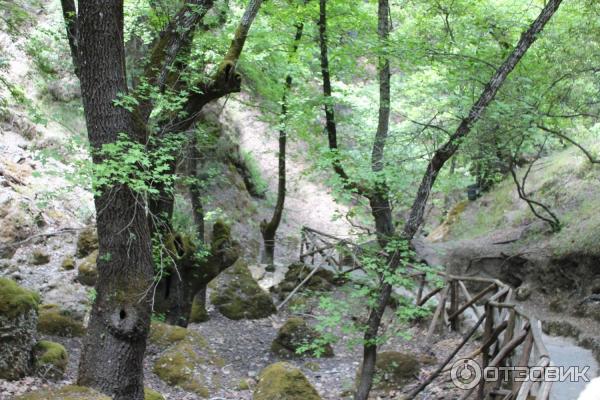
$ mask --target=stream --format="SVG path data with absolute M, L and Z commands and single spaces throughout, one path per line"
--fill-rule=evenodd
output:
M 554 365 L 565 367 L 590 367 L 587 375 L 590 380 L 598 375 L 599 365 L 592 353 L 591 350 L 585 349 L 577 345 L 573 338 L 543 335 L 543 340 L 550 354 L 551 359 Z M 576 400 L 578 396 L 583 390 L 587 383 L 583 381 L 575 382 L 557 382 L 553 383 L 550 400 Z

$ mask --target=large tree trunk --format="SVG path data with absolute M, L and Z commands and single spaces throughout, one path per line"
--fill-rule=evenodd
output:
M 287 135 L 286 126 L 288 110 L 288 95 L 294 81 L 290 73 L 286 77 L 282 95 L 280 121 L 279 140 L 278 167 L 278 183 L 277 202 L 272 217 L 270 221 L 262 220 L 260 227 L 264 245 L 263 262 L 272 266 L 274 262 L 275 242 L 276 233 L 282 218 L 284 208 L 286 193 L 286 153 Z M 298 49 L 303 32 L 304 25 L 300 23 L 296 25 L 296 32 L 288 62 L 291 62 Z
M 401 235 L 402 240 L 411 241 L 422 224 L 425 208 L 432 188 L 439 173 L 445 164 L 454 154 L 458 150 L 461 140 L 471 132 L 473 124 L 479 119 L 486 108 L 492 101 L 510 73 L 526 53 L 546 24 L 558 9 L 562 0 L 550 0 L 537 18 L 523 35 L 513 51 L 492 77 L 484 89 L 478 100 L 472 107 L 467 117 L 463 120 L 449 140 L 435 152 L 427 167 L 413 203 L 409 218 L 406 222 Z M 365 339 L 372 334 L 376 337 L 381 321 L 382 316 L 391 296 L 392 286 L 385 282 L 381 285 L 378 304 L 370 313 Z M 355 400 L 367 400 L 372 383 L 375 361 L 373 350 L 368 351 L 368 343 L 365 347 L 365 357 L 363 361 L 363 370 L 367 370 L 361 376 Z M 394 271 L 400 263 L 400 253 L 396 250 L 389 258 L 388 263 L 390 270 Z
M 133 192 L 128 187 L 120 185 L 106 188 L 95 199 L 99 244 L 97 296 L 92 309 L 88 330 L 83 342 L 83 348 L 79 368 L 78 384 L 95 388 L 119 400 L 140 400 L 144 399 L 143 380 L 143 361 L 150 318 L 149 290 L 152 284 L 153 272 L 150 234 L 146 218 L 143 196 Z M 118 133 L 127 133 L 131 140 L 142 142 L 145 138 L 144 126 L 131 113 L 113 104 L 118 95 L 127 93 L 123 36 L 123 0 L 87 0 L 81 2 L 78 17 L 77 56 L 88 135 L 93 148 L 98 149 L 104 144 L 116 141 Z M 102 162 L 101 156 L 94 152 L 93 157 L 95 163 Z

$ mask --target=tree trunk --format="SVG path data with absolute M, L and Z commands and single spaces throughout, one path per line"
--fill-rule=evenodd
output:
M 286 192 L 286 154 L 287 134 L 286 127 L 288 108 L 288 102 L 287 98 L 292 86 L 293 79 L 290 73 L 286 78 L 282 96 L 280 120 L 279 139 L 278 168 L 278 185 L 277 200 L 273 215 L 270 221 L 262 220 L 260 227 L 264 245 L 264 250 L 262 262 L 272 266 L 274 262 L 275 242 L 276 233 L 282 218 L 284 208 Z M 300 23 L 296 25 L 296 32 L 288 62 L 291 63 L 298 49 L 303 32 L 304 25 Z
M 372 170 L 375 174 L 375 187 L 369 198 L 372 215 L 374 219 L 378 241 L 383 250 L 395 232 L 389 197 L 389 189 L 382 173 L 385 147 L 389 130 L 391 73 L 388 56 L 384 54 L 379 56 L 379 83 L 380 99 L 378 121 L 378 126 L 373 146 L 371 164 Z M 374 375 L 377 356 L 377 339 L 380 322 L 388 302 L 371 310 L 364 337 L 363 352 L 363 362 L 355 399 L 360 400 L 366 400 L 371 389 Z M 386 48 L 390 30 L 390 10 L 388 0 L 378 0 L 378 36 L 381 44 Z
M 125 185 L 106 187 L 95 199 L 97 225 L 99 242 L 97 296 L 93 306 L 79 366 L 78 384 L 95 388 L 119 400 L 140 400 L 144 399 L 143 380 L 143 361 L 150 321 L 150 305 L 148 293 L 153 281 L 152 255 L 149 229 L 146 218 L 143 196 L 133 192 Z M 87 0 L 81 2 L 76 26 L 78 30 L 76 63 L 79 67 L 83 102 L 89 139 L 93 149 L 99 149 L 102 145 L 116 141 L 119 133 L 127 133 L 132 141 L 145 142 L 145 128 L 133 114 L 113 104 L 118 95 L 127 93 L 123 36 L 123 0 Z M 94 151 L 93 158 L 94 163 L 102 163 L 101 157 Z

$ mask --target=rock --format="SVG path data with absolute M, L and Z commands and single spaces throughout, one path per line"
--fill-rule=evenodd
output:
M 164 400 L 164 397 L 158 392 L 152 389 L 146 387 L 144 390 L 145 395 L 144 400 Z
M 37 343 L 34 348 L 35 370 L 36 374 L 44 378 L 57 380 L 62 379 L 66 370 L 68 363 L 68 355 L 66 349 L 60 344 L 53 342 L 44 340 Z
M 198 334 L 194 332 L 189 332 L 176 344 L 163 353 L 154 363 L 153 372 L 163 381 L 172 386 L 176 386 L 188 391 L 192 392 L 202 397 L 208 397 L 209 393 L 208 381 L 213 382 L 218 381 L 218 377 L 208 377 L 206 369 L 207 365 L 215 365 L 222 368 L 224 361 L 216 356 L 208 347 L 206 340 Z M 174 336 L 179 339 L 180 335 L 178 334 Z
M 166 348 L 172 345 L 180 342 L 192 333 L 185 328 L 160 322 L 152 322 L 148 339 L 150 343 L 161 348 Z
M 70 77 L 66 77 L 61 79 L 50 82 L 47 86 L 48 92 L 52 98 L 56 101 L 63 102 L 69 102 L 73 100 L 77 99 L 81 97 L 81 91 L 79 83 L 76 79 Z
M 89 388 L 77 386 L 64 386 L 60 388 L 54 388 L 33 392 L 17 397 L 15 400 L 111 400 L 110 397 L 97 392 Z
M 77 281 L 85 285 L 94 286 L 96 282 L 97 276 L 97 264 L 98 250 L 96 250 L 89 255 L 79 264 L 78 270 Z
M 76 320 L 66 311 L 60 309 L 57 305 L 51 304 L 44 304 L 39 309 L 39 319 L 37 327 L 38 331 L 45 334 L 50 335 L 66 337 L 80 337 L 86 332 L 82 322 Z
M 59 306 L 62 311 L 76 320 L 83 321 L 90 308 L 89 288 L 78 284 L 64 284 L 65 278 L 63 274 L 58 274 L 56 278 L 52 280 L 48 283 L 47 290 L 42 294 L 44 304 L 55 304 Z
M 75 267 L 75 262 L 73 258 L 74 257 L 68 256 L 62 261 L 61 265 L 62 269 L 69 271 L 74 269 Z
M 96 228 L 93 225 L 82 230 L 78 238 L 77 243 L 76 255 L 79 259 L 87 256 L 91 254 L 98 249 L 98 240 Z
M 192 306 L 190 318 L 190 322 L 195 323 L 199 323 L 208 321 L 209 317 L 208 313 L 204 304 L 201 304 L 196 295 L 193 301 Z
M 10 279 L 0 278 L 0 336 L 2 343 L 0 347 L 0 379 L 14 380 L 21 378 L 30 372 L 32 367 L 31 360 L 32 349 L 35 344 L 36 328 L 38 318 L 37 313 L 39 298 L 38 294 L 23 288 Z
M 526 284 L 523 284 L 516 289 L 516 293 L 515 293 L 517 302 L 518 301 L 524 301 L 528 300 L 531 296 L 532 295 L 532 291 L 530 286 Z
M 31 262 L 32 264 L 37 266 L 46 264 L 50 262 L 50 256 L 46 253 L 41 250 L 37 249 L 32 252 L 31 258 Z
M 0 243 L 3 243 L 0 247 L 0 258 L 11 258 L 16 251 L 16 247 L 6 246 L 6 245 L 18 242 L 25 239 L 33 234 L 35 230 L 35 222 L 31 212 L 27 204 L 16 201 L 13 197 L 0 197 Z
M 270 365 L 261 371 L 258 383 L 253 394 L 253 400 L 322 400 L 317 392 L 300 370 L 287 363 L 280 362 Z
M 377 354 L 377 358 L 373 383 L 373 389 L 386 391 L 397 389 L 405 385 L 416 378 L 420 372 L 421 366 L 417 357 L 411 354 L 391 351 Z M 361 376 L 359 370 L 358 376 Z
M 289 266 L 284 278 L 282 282 L 271 290 L 279 296 L 279 298 L 282 300 L 302 282 L 311 271 L 313 268 L 301 263 L 294 263 Z M 331 290 L 337 282 L 335 274 L 329 270 L 320 269 L 302 286 L 302 290 L 323 291 Z
M 320 334 L 303 319 L 296 317 L 292 317 L 287 320 L 279 330 L 277 336 L 272 343 L 271 350 L 276 354 L 282 357 L 290 357 L 301 356 L 298 352 L 302 347 L 307 348 L 306 355 L 317 357 L 333 357 L 333 350 L 330 344 L 325 342 Z
M 237 389 L 239 391 L 243 391 L 250 390 L 251 387 L 249 379 L 242 379 L 238 382 Z
M 252 277 L 245 261 L 238 259 L 233 265 L 219 276 L 216 281 L 215 287 L 210 296 L 212 304 L 214 304 L 219 312 L 228 318 L 235 320 L 244 319 L 256 319 L 265 318 L 277 311 L 269 293 L 265 292 Z

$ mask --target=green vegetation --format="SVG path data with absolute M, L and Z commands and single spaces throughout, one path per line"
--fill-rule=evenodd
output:
M 281 362 L 270 365 L 262 370 L 259 377 L 259 381 L 255 389 L 253 399 L 256 400 L 277 400 L 281 399 L 292 400 L 321 400 L 320 396 L 300 370 L 287 363 Z
M 38 331 L 43 334 L 70 337 L 77 337 L 82 336 L 85 332 L 82 322 L 77 320 L 70 316 L 68 312 L 61 310 L 59 306 L 52 304 L 45 304 L 39 307 Z
M 35 369 L 37 373 L 46 378 L 61 379 L 65 372 L 68 364 L 69 359 L 66 349 L 61 344 L 45 340 L 37 342 L 34 348 L 35 360 Z
M 20 315 L 25 314 L 32 310 L 37 311 L 40 298 L 38 294 L 23 288 L 11 279 L 4 278 L 0 278 L 0 315 L 2 315 L 12 319 Z
M 16 400 L 110 400 L 110 397 L 104 395 L 97 392 L 92 389 L 78 386 L 65 386 L 55 389 L 48 389 L 29 393 L 17 397 Z

